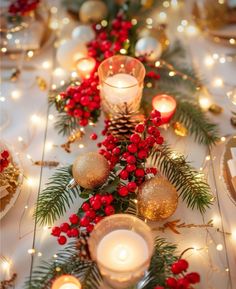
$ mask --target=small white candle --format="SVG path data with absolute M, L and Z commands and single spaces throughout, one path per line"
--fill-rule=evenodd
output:
M 122 229 L 118 230 L 114 230 L 103 237 L 98 245 L 97 252 L 97 260 L 102 264 L 108 268 L 115 271 L 129 271 L 142 265 L 148 258 L 149 254 L 149 250 L 146 242 L 140 235 L 133 231 Z
M 109 76 L 104 82 L 102 86 L 102 92 L 104 96 L 104 97 L 109 103 L 114 105 L 121 104 L 125 102 L 129 103 L 130 102 L 134 100 L 137 96 L 139 92 L 139 88 L 137 79 L 133 76 L 129 74 L 123 73 L 119 73 L 112 76 Z
M 68 284 L 63 284 L 63 285 L 58 288 L 60 289 L 76 289 L 80 288 L 76 285 L 72 283 L 66 283 Z

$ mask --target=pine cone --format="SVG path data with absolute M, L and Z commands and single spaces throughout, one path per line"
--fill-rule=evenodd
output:
M 89 234 L 86 232 L 81 232 L 79 240 L 77 242 L 76 247 L 78 250 L 78 256 L 79 256 L 81 260 L 90 260 L 91 258 L 88 246 L 88 242 Z
M 141 122 L 144 118 L 142 115 L 138 115 L 137 111 L 133 111 L 125 102 L 125 105 L 121 107 L 118 107 L 116 113 L 111 117 L 110 122 L 108 129 L 108 134 L 112 134 L 113 136 L 123 140 L 129 139 L 130 135 L 134 133 L 135 127 L 137 124 Z

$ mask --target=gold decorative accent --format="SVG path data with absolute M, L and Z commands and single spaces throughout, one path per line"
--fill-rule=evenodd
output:
M 217 115 L 222 113 L 223 112 L 223 108 L 220 106 L 216 104 L 212 104 L 209 108 L 209 111 L 214 114 Z
M 33 161 L 33 164 L 39 166 L 43 167 L 47 167 L 51 168 L 53 167 L 57 167 L 60 163 L 56 161 Z
M 174 131 L 176 135 L 184 137 L 188 135 L 188 131 L 186 127 L 181 123 L 179 122 L 175 122 L 173 125 Z
M 139 187 L 137 199 L 138 201 L 138 210 L 141 216 L 149 220 L 154 221 L 162 220 L 167 218 L 171 216 L 175 211 L 177 207 L 178 201 L 178 196 L 177 192 L 175 188 L 168 180 L 161 176 L 156 176 L 146 181 Z
M 18 80 L 21 73 L 19 69 L 17 68 L 15 68 L 15 70 L 14 68 L 10 77 L 10 79 L 12 82 L 16 82 Z
M 86 189 L 93 189 L 100 186 L 105 183 L 109 175 L 110 171 L 109 164 L 105 157 L 95 152 L 90 152 L 77 157 L 77 158 L 73 164 L 72 171 L 73 177 L 76 183 L 80 185 L 82 187 Z
M 47 83 L 45 79 L 39 76 L 37 76 L 36 79 L 37 84 L 40 90 L 45 91 L 47 88 Z
M 63 147 L 65 151 L 69 153 L 71 152 L 71 144 L 79 140 L 84 136 L 84 132 L 81 130 L 77 130 L 73 131 L 69 136 L 68 135 L 67 142 L 61 145 L 62 149 Z

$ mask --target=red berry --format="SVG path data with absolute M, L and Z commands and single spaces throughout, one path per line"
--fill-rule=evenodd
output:
M 86 228 L 86 229 L 88 233 L 92 232 L 92 231 L 94 227 L 94 225 L 93 224 L 89 224 Z
M 143 124 L 138 124 L 137 126 L 136 124 L 135 130 L 136 132 L 141 133 L 145 130 L 145 125 Z
M 9 161 L 6 159 L 2 159 L 1 161 L 1 165 L 4 169 L 5 168 L 9 165 Z
M 148 136 L 145 141 L 146 141 L 146 142 L 149 146 L 153 146 L 154 145 L 156 141 L 154 137 L 152 136 Z
M 137 147 L 135 144 L 130 144 L 130 146 L 129 144 L 127 148 L 130 153 L 136 153 L 138 148 Z
M 125 159 L 127 159 L 130 155 L 130 153 L 128 152 L 124 152 L 126 153 L 123 153 L 122 157 Z
M 131 192 L 135 192 L 135 191 L 137 187 L 136 183 L 134 182 L 129 182 L 127 185 L 127 189 Z
M 127 187 L 123 186 L 119 188 L 118 191 L 119 195 L 123 197 L 127 196 L 129 193 L 129 189 L 128 191 Z
M 135 170 L 135 175 L 138 177 L 144 177 L 145 173 L 144 169 L 140 168 L 139 168 Z
M 126 180 L 127 180 L 129 175 L 127 171 L 126 170 L 122 170 L 119 175 L 121 179 Z
M 177 284 L 177 280 L 174 278 L 170 277 L 166 279 L 166 285 L 171 288 L 176 288 Z
M 126 170 L 129 172 L 133 172 L 136 168 L 136 166 L 132 164 L 129 164 L 126 166 Z
M 71 230 L 68 230 L 66 233 L 69 238 L 73 237 L 72 234 Z
M 154 109 L 151 113 L 151 117 L 153 118 L 158 117 L 160 118 L 161 117 L 161 113 L 159 111 L 155 110 Z
M 9 152 L 5 150 L 1 153 L 1 157 L 7 159 L 9 156 Z
M 194 272 L 190 273 L 189 273 L 184 277 L 190 282 L 188 283 L 195 284 L 200 282 L 200 275 L 198 273 Z
M 79 220 L 79 218 L 76 214 L 72 214 L 69 218 L 70 222 L 73 224 L 78 224 Z
M 81 207 L 84 212 L 88 211 L 90 209 L 90 205 L 86 202 L 84 203 L 83 203 L 82 207 Z
M 73 228 L 72 230 L 71 228 L 71 236 L 74 237 L 78 237 L 79 233 L 79 230 L 77 228 Z
M 92 208 L 95 210 L 99 210 L 101 208 L 101 204 L 102 205 L 100 200 L 98 199 L 94 199 L 94 200 L 91 204 Z
M 162 138 L 161 136 L 157 138 L 156 143 L 159 144 L 163 144 L 164 141 L 163 136 Z
M 57 237 L 60 236 L 61 230 L 60 228 L 56 226 L 57 227 L 53 227 L 51 232 L 51 236 L 52 235 Z
M 95 225 L 96 224 L 100 222 L 103 218 L 102 216 L 97 216 L 94 220 Z
M 152 167 L 153 168 L 150 168 L 151 173 L 155 175 L 157 174 L 157 169 Z
M 85 216 L 92 221 L 96 216 L 96 212 L 93 210 L 88 210 L 90 211 L 86 211 Z
M 119 147 L 116 147 L 112 150 L 112 154 L 116 155 L 120 155 L 121 149 Z
M 141 136 L 140 138 L 139 134 L 132 134 L 130 137 L 130 141 L 135 144 L 138 144 L 141 140 Z
M 94 133 L 90 135 L 90 139 L 92 140 L 96 140 L 98 137 L 96 133 Z
M 183 271 L 187 270 L 189 266 L 188 262 L 184 259 L 179 259 L 177 262 L 182 271 Z
M 86 126 L 88 124 L 88 120 L 86 119 L 81 119 L 79 122 L 80 125 L 82 126 Z
M 176 288 L 181 289 L 188 289 L 189 287 L 189 282 L 186 278 L 182 278 L 177 281 L 177 285 L 178 287 Z
M 70 225 L 67 223 L 62 223 L 60 226 L 61 231 L 65 233 L 70 229 Z
M 63 245 L 67 242 L 67 238 L 64 236 L 59 236 L 57 240 L 60 245 Z
M 115 212 L 115 210 L 113 206 L 110 205 L 104 208 L 106 209 L 104 210 L 106 215 L 109 216 L 109 215 L 113 215 Z
M 138 158 L 144 160 L 142 159 L 146 159 L 148 156 L 148 154 L 146 150 L 140 150 L 138 153 Z
M 102 204 L 106 206 L 110 204 L 110 200 L 109 196 L 104 195 L 104 196 L 101 197 L 101 200 Z
M 157 286 L 153 289 L 166 289 L 162 286 Z
M 136 159 L 135 156 L 131 155 L 129 155 L 126 160 L 127 162 L 127 163 L 131 164 L 135 164 L 136 163 Z
M 155 126 L 150 126 L 149 128 L 148 126 L 147 132 L 152 135 L 154 135 L 156 133 L 157 129 Z
M 88 226 L 90 222 L 88 218 L 86 217 L 82 217 L 84 218 L 81 218 L 80 222 L 80 226 L 85 227 L 87 227 Z

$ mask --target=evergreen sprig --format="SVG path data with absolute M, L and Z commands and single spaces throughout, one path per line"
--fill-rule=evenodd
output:
M 182 123 L 188 130 L 190 134 L 194 136 L 196 141 L 201 144 L 208 146 L 215 144 L 219 139 L 219 135 L 218 126 L 210 121 L 205 114 L 198 105 L 193 102 L 188 101 L 179 99 L 177 105 L 177 109 L 173 119 L 173 121 L 177 121 Z
M 157 285 L 161 286 L 165 286 L 165 281 L 171 274 L 172 276 L 170 269 L 172 264 L 177 260 L 176 252 L 176 245 L 166 242 L 165 239 L 157 237 L 155 240 L 155 244 L 154 251 L 148 271 L 147 275 L 145 277 L 140 283 L 140 289 L 152 289 L 156 287 Z
M 76 198 L 80 196 L 81 191 L 79 185 L 71 189 L 68 188 L 68 184 L 72 178 L 71 166 L 57 169 L 55 173 L 49 180 L 50 180 L 46 185 L 45 189 L 40 193 L 35 213 L 35 216 L 37 223 L 44 224 L 52 224 L 55 220 L 63 215 L 67 210 Z
M 58 113 L 56 122 L 55 123 L 55 128 L 58 132 L 58 133 L 63 135 L 64 136 L 68 136 L 75 130 L 79 127 L 77 122 L 76 118 L 69 115 L 65 112 L 60 112 L 62 113 Z
M 100 285 L 102 279 L 99 271 L 97 267 L 96 263 L 90 260 L 82 261 L 78 256 L 76 247 L 74 243 L 70 244 L 59 253 L 56 259 L 52 259 L 48 262 L 44 262 L 33 271 L 30 277 L 26 282 L 25 289 L 50 289 L 54 279 L 64 274 L 70 274 L 78 278 L 79 278 L 83 289 L 98 289 Z M 60 268 L 59 273 L 55 268 Z
M 204 180 L 204 176 L 194 169 L 189 163 L 183 155 L 179 154 L 173 154 L 173 151 L 166 145 L 162 145 L 152 152 L 151 157 L 152 164 L 157 166 L 158 168 L 176 188 L 182 198 L 191 209 L 198 209 L 203 214 L 211 204 L 212 195 L 210 193 L 210 188 L 206 181 Z

